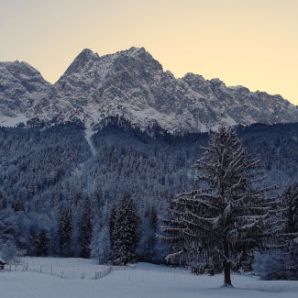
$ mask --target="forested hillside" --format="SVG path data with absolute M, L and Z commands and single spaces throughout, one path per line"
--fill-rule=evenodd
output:
M 105 242 L 108 248 L 108 224 L 112 207 L 127 193 L 134 200 L 140 220 L 139 239 L 137 253 L 141 259 L 160 261 L 165 254 L 166 244 L 157 243 L 154 234 L 158 228 L 158 217 L 163 216 L 169 201 L 178 193 L 192 188 L 194 174 L 192 168 L 194 161 L 200 154 L 200 147 L 207 143 L 207 134 L 188 134 L 181 136 L 170 135 L 158 127 L 154 127 L 144 132 L 132 127 L 127 121 L 112 118 L 99 128 L 90 141 L 96 150 L 92 153 L 83 125 L 79 123 L 66 123 L 47 128 L 36 127 L 28 128 L 0 128 L 0 189 L 1 193 L 0 204 L 0 235 L 2 243 L 28 254 L 41 254 L 79 256 L 83 250 L 80 241 L 85 233 L 91 233 L 91 254 L 98 257 Z M 271 126 L 257 125 L 236 129 L 249 155 L 256 157 L 261 161 L 267 175 L 267 184 L 277 184 L 279 194 L 288 184 L 298 180 L 298 124 L 280 124 Z M 66 222 L 69 226 L 67 240 L 70 248 L 66 253 L 61 251 L 61 239 L 66 235 L 61 235 L 61 229 Z M 87 225 L 91 232 L 82 227 L 83 221 L 89 211 L 91 222 Z

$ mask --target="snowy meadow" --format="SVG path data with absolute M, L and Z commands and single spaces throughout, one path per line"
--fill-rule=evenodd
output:
M 298 291 L 298 281 L 263 281 L 253 276 L 236 274 L 232 276 L 234 288 L 222 288 L 223 276 L 219 274 L 214 276 L 202 275 L 197 276 L 190 274 L 188 270 L 179 268 L 172 268 L 160 265 L 154 265 L 146 263 L 139 263 L 133 266 L 122 267 L 113 266 L 111 271 L 102 278 L 95 279 L 93 273 L 98 272 L 107 273 L 107 266 L 96 265 L 96 260 L 89 260 L 70 258 L 26 258 L 22 258 L 22 264 L 28 266 L 26 271 L 12 269 L 10 272 L 9 267 L 4 271 L 0 273 L 1 292 L 5 298 L 79 298 L 91 298 L 95 297 L 110 298 L 178 298 L 185 297 L 189 298 L 196 297 L 212 298 L 225 297 L 271 297 L 286 298 L 297 297 Z M 52 274 L 47 270 L 52 267 L 56 273 L 64 272 L 63 278 L 58 274 Z

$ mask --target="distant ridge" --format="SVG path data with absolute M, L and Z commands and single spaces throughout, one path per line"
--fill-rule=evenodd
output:
M 41 122 L 49 124 L 70 121 L 81 121 L 89 130 L 93 130 L 105 119 L 112 117 L 122 118 L 143 130 L 156 124 L 168 132 L 174 134 L 182 134 L 188 132 L 204 132 L 222 125 L 249 125 L 255 123 L 269 124 L 298 122 L 298 108 L 278 95 L 270 95 L 264 92 L 253 92 L 242 86 L 228 87 L 218 79 L 206 80 L 202 76 L 190 73 L 186 74 L 183 78 L 176 78 L 168 71 L 164 71 L 160 63 L 156 60 L 143 48 L 132 48 L 112 54 L 101 56 L 88 49 L 84 49 L 75 59 L 58 81 L 53 85 L 44 80 L 38 71 L 24 62 L 0 62 L 0 126 L 15 126 L 21 123 L 36 123 Z

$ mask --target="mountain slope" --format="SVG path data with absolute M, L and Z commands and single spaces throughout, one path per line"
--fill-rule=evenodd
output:
M 74 221 L 73 228 L 75 256 L 79 254 L 80 246 L 75 243 L 78 232 L 78 224 L 85 199 L 89 198 L 92 203 L 92 218 L 99 227 L 107 226 L 111 207 L 127 193 L 136 201 L 143 226 L 141 230 L 140 252 L 144 258 L 162 262 L 166 246 L 157 242 L 154 251 L 148 243 L 151 235 L 148 231 L 148 217 L 153 207 L 157 212 L 158 218 L 163 218 L 166 214 L 166 209 L 170 200 L 178 194 L 193 188 L 194 173 L 192 166 L 201 153 L 201 146 L 205 146 L 208 140 L 207 133 L 197 133 L 174 136 L 156 127 L 154 137 L 136 128 L 132 128 L 129 122 L 111 118 L 109 123 L 101 128 L 91 137 L 96 153 L 92 155 L 84 134 L 84 128 L 78 124 L 70 123 L 55 125 L 41 130 L 37 128 L 0 128 L 0 240 L 2 231 L 8 231 L 9 223 L 19 227 L 12 231 L 19 248 L 31 255 L 36 253 L 33 243 L 34 232 L 46 228 L 51 235 L 53 256 L 59 254 L 59 246 L 57 236 L 58 217 L 61 206 L 71 206 Z M 280 194 L 287 186 L 298 180 L 298 123 L 295 124 L 254 125 L 237 130 L 249 157 L 259 159 L 266 176 L 264 185 L 276 185 Z
M 100 56 L 90 50 L 86 49 L 81 52 L 59 80 L 53 85 L 45 82 L 38 72 L 27 64 L 18 62 L 0 64 L 0 118 L 3 126 L 17 123 L 20 119 L 29 120 L 35 118 L 48 122 L 60 122 L 78 120 L 82 121 L 89 128 L 97 128 L 104 119 L 111 117 L 120 117 L 125 119 L 135 126 L 144 130 L 149 127 L 157 125 L 170 133 L 203 132 L 222 124 L 235 125 L 249 125 L 255 123 L 273 124 L 277 123 L 298 122 L 298 109 L 280 96 L 273 96 L 263 92 L 251 92 L 245 87 L 230 88 L 218 79 L 206 80 L 200 75 L 188 74 L 180 79 L 175 78 L 169 71 L 165 72 L 160 64 L 143 48 L 131 48 L 131 49 L 104 56 Z M 32 84 L 27 88 L 28 83 Z

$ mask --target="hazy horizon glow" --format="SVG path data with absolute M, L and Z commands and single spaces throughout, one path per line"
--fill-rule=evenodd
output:
M 217 77 L 224 81 L 228 86 L 243 85 L 253 90 L 261 90 L 273 94 L 280 94 L 293 103 L 298 104 L 298 1 L 294 0 L 178 0 L 48 0 L 0 0 L 0 34 L 1 40 L 0 61 L 22 60 L 27 62 L 40 71 L 46 80 L 54 82 L 60 77 L 77 54 L 84 48 L 89 48 L 101 55 L 111 53 L 134 46 L 146 48 L 163 66 L 165 70 L 171 70 L 178 78 L 189 72 L 200 74 L 209 79 Z

